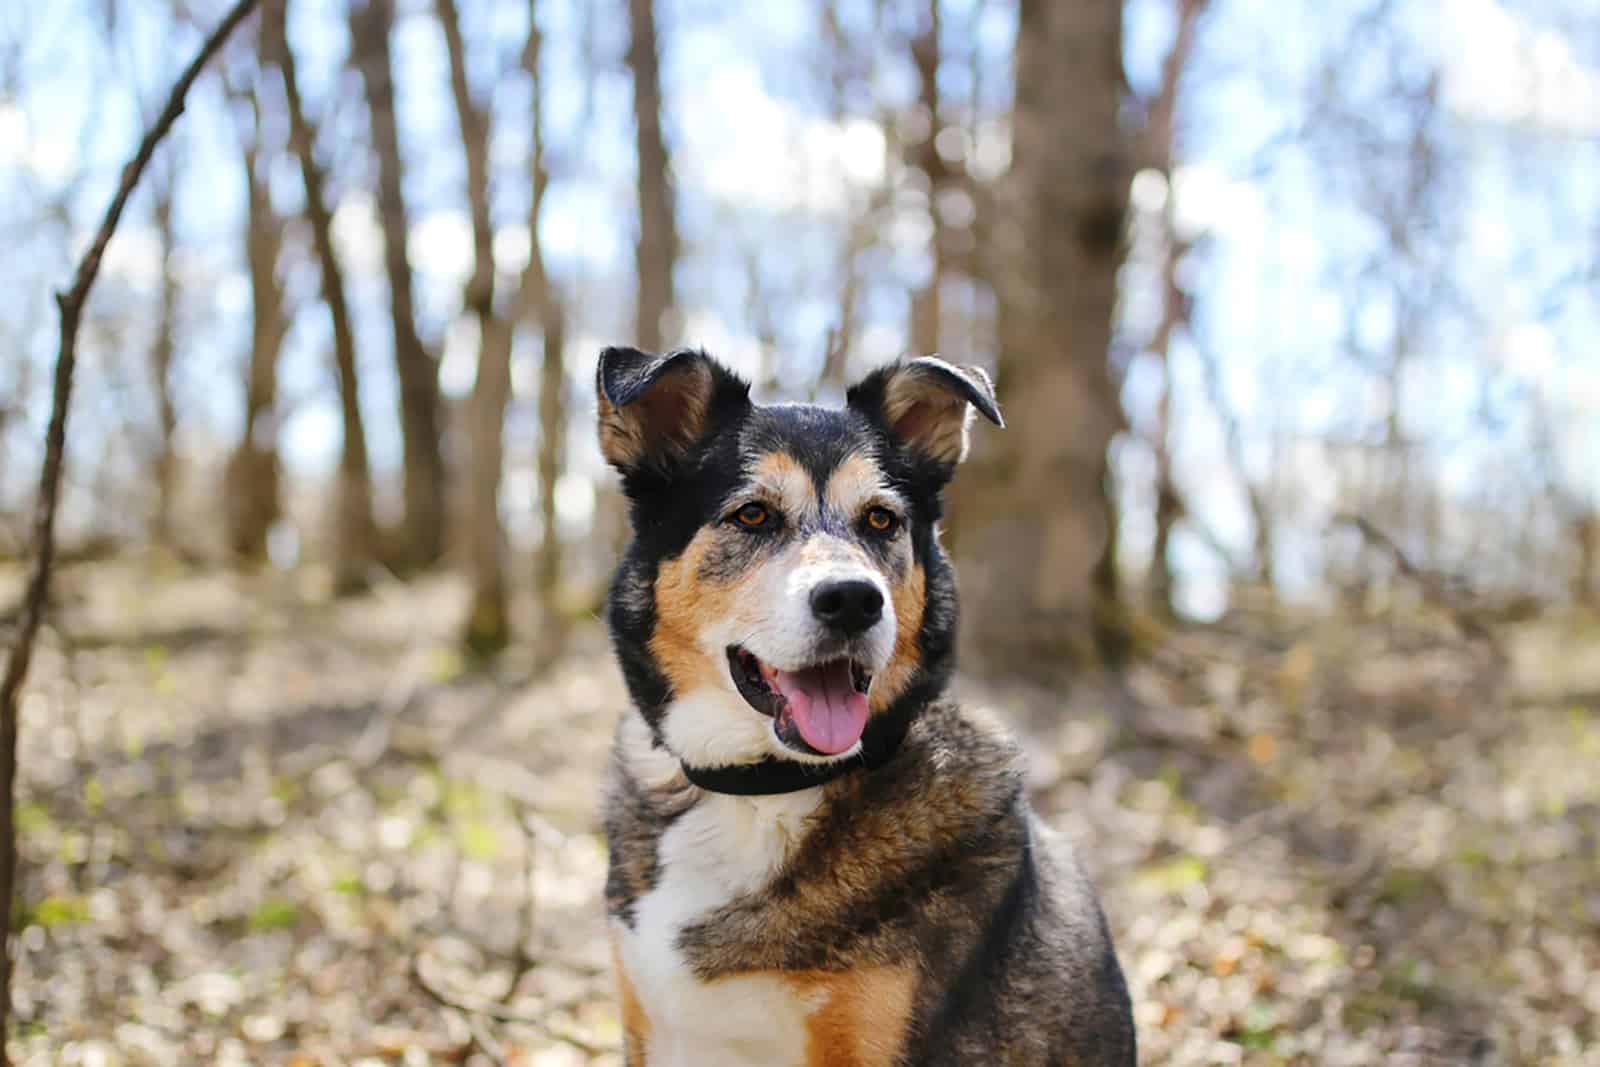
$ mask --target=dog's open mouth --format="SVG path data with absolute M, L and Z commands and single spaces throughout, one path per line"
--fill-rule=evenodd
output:
M 868 717 L 867 692 L 872 679 L 871 671 L 862 663 L 845 657 L 820 662 L 791 672 L 773 668 L 740 646 L 731 646 L 727 649 L 730 671 L 740 693 L 756 711 L 774 718 L 776 735 L 787 745 L 815 755 L 837 755 L 850 749 L 862 736 Z

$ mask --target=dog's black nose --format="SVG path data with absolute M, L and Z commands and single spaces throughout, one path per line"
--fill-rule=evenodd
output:
M 822 583 L 811 592 L 810 601 L 814 616 L 832 631 L 847 636 L 860 634 L 876 623 L 882 617 L 883 595 L 874 583 L 863 580 L 845 580 Z

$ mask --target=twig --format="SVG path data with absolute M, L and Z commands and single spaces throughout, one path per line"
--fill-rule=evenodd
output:
M 403 715 L 417 704 L 423 688 L 421 679 L 401 679 L 389 685 L 371 719 L 350 750 L 350 758 L 358 773 L 368 771 L 381 762 L 390 749 L 394 726 Z
M 597 1056 L 616 1050 L 598 1045 L 565 1030 L 553 1026 L 544 1019 L 516 1011 L 495 1001 L 445 991 L 429 981 L 423 972 L 421 964 L 423 952 L 419 951 L 412 958 L 410 970 L 414 983 L 435 1002 L 469 1017 L 478 1016 L 532 1027 L 551 1039 L 565 1043 L 591 1056 Z
M 519 822 L 524 844 L 524 901 L 519 913 L 513 964 L 513 977 L 502 1000 L 507 1002 L 514 995 L 522 978 L 536 963 L 528 949 L 528 943 L 536 932 L 537 900 L 536 882 L 538 866 L 538 850 L 537 828 L 532 821 L 533 816 L 524 803 L 518 802 Z
M 1451 594 L 1438 574 L 1417 565 L 1395 541 L 1364 516 L 1348 513 L 1343 513 L 1335 516 L 1333 521 L 1354 527 L 1367 542 L 1390 556 L 1400 574 L 1416 582 L 1426 598 L 1448 614 L 1463 636 L 1483 642 L 1496 658 L 1504 658 L 1498 637 L 1490 628 L 1465 608 Z
M 462 1013 L 474 1041 L 478 1048 L 498 1067 L 509 1067 L 509 1061 L 500 1049 L 498 1041 L 489 1033 L 480 1016 L 474 1013 Z
M 18 698 L 28 670 L 35 640 L 46 610 L 54 549 L 54 533 L 62 474 L 66 424 L 76 357 L 76 347 L 84 306 L 125 207 L 158 146 L 184 110 L 187 93 L 207 63 L 254 8 L 259 0 L 237 0 L 175 83 L 162 110 L 122 172 L 119 185 L 90 246 L 80 260 L 70 289 L 56 295 L 60 322 L 60 343 L 53 381 L 52 402 L 33 530 L 35 557 L 24 600 L 22 618 L 0 685 L 0 905 L 9 915 L 16 875 L 15 829 L 13 815 L 18 725 Z M 0 1067 L 10 1063 L 3 1040 L 10 1006 L 11 957 L 6 939 L 0 935 Z

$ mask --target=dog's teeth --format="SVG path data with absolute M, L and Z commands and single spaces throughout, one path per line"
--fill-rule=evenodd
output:
M 870 686 L 872 675 L 865 667 L 858 663 L 852 662 L 850 670 L 851 683 L 856 692 L 866 693 Z

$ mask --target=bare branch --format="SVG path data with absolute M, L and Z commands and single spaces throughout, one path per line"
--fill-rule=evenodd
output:
M 1504 659 L 1504 653 L 1497 635 L 1485 624 L 1468 610 L 1449 590 L 1446 580 L 1436 572 L 1417 565 L 1393 539 L 1363 516 L 1345 513 L 1335 516 L 1334 522 L 1354 527 L 1365 541 L 1391 557 L 1399 573 L 1417 583 L 1426 599 L 1449 615 L 1464 637 L 1483 642 L 1496 659 Z
M 498 1042 L 483 1023 L 480 1017 L 474 1014 L 464 1014 L 465 1019 L 474 1042 L 483 1053 L 498 1067 L 510 1067 L 510 1062 L 500 1048 Z
M 159 145 L 184 110 L 187 94 L 205 66 L 237 27 L 252 11 L 259 0 L 237 0 L 175 83 L 160 114 L 146 132 L 133 158 L 125 165 L 114 196 L 90 246 L 79 263 L 70 288 L 56 295 L 60 320 L 60 345 L 54 374 L 52 401 L 34 525 L 35 557 L 23 603 L 22 616 L 0 686 L 0 904 L 9 915 L 16 875 L 16 855 L 13 813 L 18 725 L 18 700 L 47 604 L 54 549 L 54 536 L 63 465 L 66 424 L 75 365 L 77 339 L 85 303 L 98 274 L 103 255 L 114 234 L 127 203 Z M 5 1034 L 10 1002 L 11 956 L 4 938 L 0 936 L 0 1035 Z M 0 1067 L 9 1062 L 4 1043 L 0 1038 Z
M 422 962 L 424 953 L 419 951 L 411 960 L 411 977 L 418 988 L 438 1004 L 461 1013 L 469 1018 L 475 1016 L 532 1027 L 551 1039 L 565 1043 L 591 1056 L 596 1056 L 616 1050 L 592 1042 L 552 1025 L 543 1019 L 516 1011 L 494 1001 L 446 991 L 428 979 L 423 972 Z
M 1143 138 L 1144 164 L 1168 172 L 1172 170 L 1176 137 L 1175 123 L 1181 82 L 1195 45 L 1197 24 L 1207 5 L 1207 0 L 1176 0 L 1174 5 L 1177 24 L 1173 42 L 1163 60 L 1161 79 L 1155 94 L 1149 103 Z

